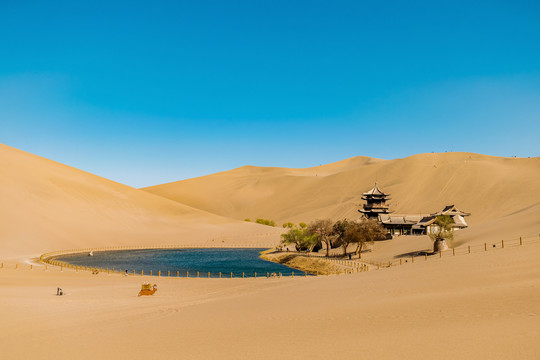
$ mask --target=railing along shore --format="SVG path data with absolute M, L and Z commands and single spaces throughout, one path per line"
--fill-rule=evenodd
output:
M 133 275 L 151 275 L 171 277 L 202 278 L 250 278 L 265 277 L 269 278 L 289 276 L 293 277 L 297 276 L 319 275 L 300 271 L 272 273 L 239 273 L 221 272 L 217 273 L 207 272 L 188 272 L 180 274 L 180 271 L 158 270 L 156 274 L 152 270 L 148 272 L 132 270 L 127 272 L 121 269 L 85 266 L 72 264 L 55 259 L 60 256 L 83 253 L 130 250 L 163 249 L 194 249 L 217 248 L 264 248 L 268 247 L 261 244 L 252 244 L 248 246 L 237 244 L 212 244 L 210 245 L 170 245 L 126 246 L 90 248 L 63 250 L 42 254 L 39 259 L 45 266 L 46 271 L 49 265 L 60 267 L 60 271 L 67 269 L 78 271 L 89 271 L 95 274 L 99 273 Z M 437 259 L 452 258 L 456 256 L 464 256 L 474 253 L 487 253 L 508 248 L 512 248 L 535 244 L 540 244 L 540 234 L 531 235 L 472 245 L 461 246 L 440 252 L 420 251 L 399 255 L 388 261 L 376 261 L 358 258 L 354 259 L 347 259 L 344 255 L 334 254 L 327 258 L 324 254 L 312 254 L 289 252 L 296 255 L 330 262 L 343 268 L 342 274 L 350 274 L 367 271 L 388 268 L 401 265 L 429 261 L 433 261 Z M 15 262 L 15 270 L 24 268 Z M 6 268 L 5 264 L 1 261 L 0 270 Z M 34 266 L 30 263 L 27 269 L 34 270 Z
M 434 252 L 425 250 L 399 255 L 388 261 L 377 261 L 359 258 L 347 259 L 347 255 L 333 253 L 328 258 L 323 254 L 301 254 L 301 256 L 327 261 L 342 266 L 346 268 L 345 273 L 349 273 L 365 271 L 376 269 L 386 268 L 407 263 L 413 263 L 424 260 L 425 261 L 471 254 L 471 253 L 486 252 L 501 249 L 533 244 L 540 244 L 540 234 L 529 235 L 526 236 L 516 237 L 493 242 L 484 242 L 484 244 L 479 244 L 455 247 L 441 252 Z

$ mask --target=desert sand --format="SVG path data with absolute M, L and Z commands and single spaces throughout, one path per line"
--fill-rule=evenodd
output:
M 221 245 L 230 246 L 249 243 L 245 246 L 272 246 L 279 238 L 279 230 L 266 226 L 250 224 L 213 214 L 105 179 L 65 165 L 0 144 L 0 230 L 0 249 L 3 259 L 40 256 L 44 252 L 59 250 L 91 247 L 180 244 L 187 245 Z
M 537 359 L 540 352 L 540 270 L 537 265 L 540 254 L 540 159 L 500 158 L 466 153 L 422 154 L 393 161 L 357 158 L 309 169 L 270 169 L 249 167 L 143 190 L 129 187 L 4 145 L 0 149 L 0 280 L 0 344 L 3 359 L 23 359 L 38 357 L 94 359 L 249 359 L 304 358 L 325 359 L 344 358 Z M 448 251 L 443 258 L 432 257 L 377 270 L 346 275 L 312 277 L 240 279 L 182 279 L 98 274 L 48 267 L 31 260 L 43 253 L 68 248 L 164 244 L 210 246 L 272 246 L 278 242 L 280 229 L 244 222 L 242 218 L 268 218 L 278 221 L 308 221 L 317 217 L 354 217 L 361 193 L 373 185 L 374 177 L 393 198 L 391 207 L 397 212 L 432 212 L 451 202 L 471 213 L 470 228 L 459 232 L 455 238 L 456 257 Z M 427 237 L 403 237 L 377 243 L 365 260 L 382 262 L 427 249 L 432 245 Z M 136 297 L 142 282 L 156 282 L 160 289 L 151 297 Z M 57 286 L 63 288 L 67 295 L 55 296 Z M 526 240 L 520 247 L 519 236 Z
M 362 193 L 371 189 L 376 181 L 383 192 L 391 194 L 390 207 L 396 213 L 416 213 L 427 214 L 442 210 L 445 205 L 455 204 L 459 209 L 473 214 L 466 219 L 471 225 L 485 222 L 512 214 L 539 203 L 540 195 L 540 158 L 504 158 L 468 153 L 435 153 L 416 155 L 402 159 L 382 160 L 364 157 L 357 157 L 326 165 L 303 169 L 267 168 L 247 166 L 211 175 L 150 187 L 145 190 L 212 213 L 235 218 L 240 220 L 262 218 L 274 220 L 279 224 L 290 221 L 297 222 L 326 217 L 334 219 L 347 218 L 354 219 L 358 217 L 358 205 L 363 203 Z

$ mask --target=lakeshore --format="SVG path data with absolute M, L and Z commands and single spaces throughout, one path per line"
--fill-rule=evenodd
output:
M 241 277 L 264 276 L 270 273 L 278 273 L 288 276 L 294 269 L 278 263 L 263 260 L 258 256 L 262 249 L 252 248 L 194 248 L 190 249 L 174 248 L 167 249 L 155 249 L 121 250 L 93 252 L 92 257 L 87 253 L 64 254 L 54 258 L 51 262 L 64 264 L 72 268 L 86 268 L 101 272 L 119 271 L 124 273 L 137 274 L 145 274 L 161 276 L 186 277 Z
M 277 251 L 270 249 L 261 253 L 261 258 L 273 262 L 285 265 L 292 268 L 315 275 L 331 275 L 342 274 L 351 271 L 352 267 L 342 266 L 336 263 L 333 263 L 321 256 L 307 256 L 303 253 Z

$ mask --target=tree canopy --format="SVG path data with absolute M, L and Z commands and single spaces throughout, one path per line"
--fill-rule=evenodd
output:
M 312 250 L 315 245 L 319 242 L 318 236 L 316 233 L 312 233 L 307 229 L 307 225 L 303 223 L 292 227 L 285 233 L 281 235 L 282 243 L 287 245 L 294 244 L 297 251 L 306 250 Z
M 454 231 L 451 225 L 455 222 L 452 217 L 448 215 L 440 215 L 436 217 L 435 222 L 434 222 L 436 226 L 432 226 L 429 234 L 430 238 L 434 241 L 439 241 L 446 240 L 453 241 Z

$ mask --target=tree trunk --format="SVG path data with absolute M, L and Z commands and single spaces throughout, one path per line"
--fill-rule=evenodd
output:
M 326 257 L 329 257 L 330 249 L 330 242 L 328 239 L 326 242 L 325 240 L 326 248 Z
M 362 243 L 364 242 L 358 242 L 357 248 L 355 252 L 356 255 L 359 255 L 361 252 L 364 244 Z

